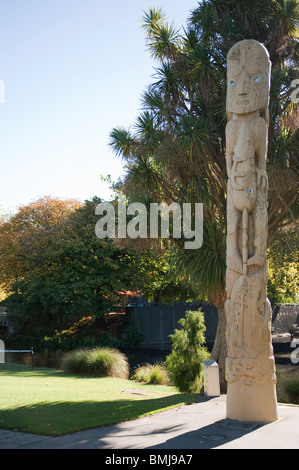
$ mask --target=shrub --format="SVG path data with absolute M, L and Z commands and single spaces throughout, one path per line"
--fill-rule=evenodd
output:
M 132 377 L 132 379 L 140 382 L 144 382 L 154 384 L 166 385 L 170 385 L 170 380 L 168 372 L 164 364 L 158 364 L 151 365 L 153 364 L 146 364 L 137 368 Z
M 127 357 L 116 349 L 110 348 L 99 347 L 95 348 L 86 348 L 73 351 L 65 355 L 62 361 L 62 369 L 67 372 L 85 375 L 103 377 L 116 377 L 128 379 L 129 375 L 129 367 Z
M 166 366 L 170 373 L 171 382 L 183 393 L 199 393 L 203 384 L 203 361 L 209 358 L 209 354 L 207 350 L 203 345 L 205 341 L 204 331 L 205 333 L 204 317 L 203 313 L 200 309 L 197 311 L 187 311 L 185 317 L 179 320 L 182 329 L 178 330 L 176 329 L 174 334 L 170 336 L 172 343 L 172 352 L 166 359 Z
M 279 382 L 279 399 L 280 401 L 294 404 L 299 404 L 299 375 L 293 375 L 289 374 L 281 378 Z

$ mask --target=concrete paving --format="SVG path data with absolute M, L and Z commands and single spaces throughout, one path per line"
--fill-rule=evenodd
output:
M 279 406 L 279 420 L 272 423 L 248 423 L 231 421 L 226 419 L 226 396 L 213 398 L 201 397 L 198 403 L 177 408 L 136 420 L 58 437 L 40 436 L 4 430 L 0 430 L 0 449 L 130 449 L 171 449 L 175 450 L 202 449 L 299 449 L 299 406 Z

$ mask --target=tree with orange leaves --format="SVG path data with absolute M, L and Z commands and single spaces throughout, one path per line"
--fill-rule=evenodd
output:
M 82 204 L 78 201 L 74 200 L 63 200 L 56 198 L 44 197 L 27 205 L 20 206 L 15 214 L 7 219 L 0 221 L 0 284 L 5 292 L 9 292 L 13 283 L 21 279 L 30 271 L 38 272 L 42 267 L 42 261 L 36 263 L 36 254 L 41 252 L 42 247 L 48 242 L 50 238 L 56 239 L 61 236 L 67 226 L 70 215 Z

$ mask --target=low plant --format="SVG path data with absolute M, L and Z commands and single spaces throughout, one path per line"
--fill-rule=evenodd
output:
M 154 384 L 166 385 L 170 385 L 171 383 L 167 369 L 164 363 L 157 363 L 155 364 L 145 364 L 137 368 L 132 376 L 132 380 L 135 380 L 139 382 L 144 382 Z
M 181 393 L 199 393 L 203 385 L 203 361 L 209 358 L 209 353 L 204 345 L 205 341 L 205 333 L 204 314 L 200 309 L 197 311 L 187 311 L 185 317 L 178 321 L 182 328 L 175 330 L 174 334 L 170 336 L 172 343 L 172 352 L 166 359 L 166 366 L 170 374 L 171 383 L 176 386 Z
M 299 374 L 287 374 L 280 378 L 278 383 L 279 387 L 278 388 L 278 399 L 282 402 L 295 404 L 299 404 Z
M 89 348 L 79 349 L 69 352 L 63 357 L 61 366 L 66 372 L 75 374 L 102 377 L 117 377 L 127 379 L 129 376 L 129 367 L 127 357 L 118 350 L 111 348 L 98 347 L 94 348 Z

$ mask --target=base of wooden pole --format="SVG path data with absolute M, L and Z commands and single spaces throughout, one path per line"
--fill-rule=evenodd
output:
M 229 383 L 227 390 L 226 413 L 227 419 L 251 422 L 272 422 L 278 420 L 278 413 L 276 391 L 276 386 L 272 383 L 246 385 L 240 381 L 237 382 Z

